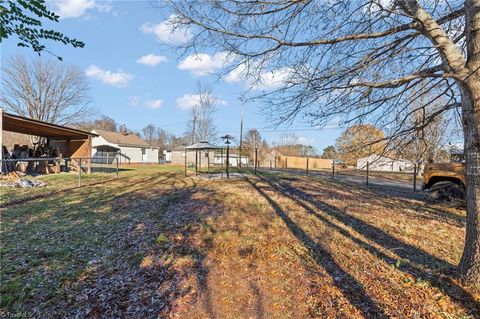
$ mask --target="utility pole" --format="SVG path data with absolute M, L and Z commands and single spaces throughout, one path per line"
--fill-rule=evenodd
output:
M 254 154 L 253 153 L 254 157 L 254 172 L 256 175 L 257 171 L 257 148 L 256 135 L 254 132 L 253 136 L 253 140 Z
M 239 156 L 240 160 L 239 165 L 240 169 L 242 166 L 241 160 L 242 156 L 243 140 L 243 128 L 244 110 L 244 103 L 240 98 L 241 104 L 241 109 L 240 128 L 240 132 L 239 151 Z
M 195 110 L 193 110 L 194 114 L 193 115 L 192 135 L 192 146 L 195 142 L 195 136 L 196 120 L 196 115 Z
M 255 150 L 254 157 L 254 172 L 255 176 L 257 174 L 258 158 L 258 149 L 256 139 L 256 134 L 254 134 L 254 149 L 255 147 L 254 152 Z

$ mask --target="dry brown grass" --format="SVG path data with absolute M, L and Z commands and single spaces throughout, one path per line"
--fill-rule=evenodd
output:
M 464 232 L 464 212 L 438 207 L 429 207 L 423 202 L 384 196 L 362 189 L 345 187 L 329 181 L 285 174 L 268 174 L 229 181 L 183 178 L 180 173 L 143 170 L 140 174 L 110 185 L 75 191 L 61 198 L 62 208 L 55 208 L 59 198 L 44 199 L 23 207 L 11 208 L 2 212 L 2 264 L 2 294 L 9 298 L 2 300 L 3 314 L 27 311 L 35 317 L 65 317 L 196 318 L 474 318 L 479 316 L 480 293 L 472 287 L 463 287 L 451 276 L 461 254 Z M 48 274 L 52 280 L 39 280 Z M 45 253 L 55 248 L 55 254 Z

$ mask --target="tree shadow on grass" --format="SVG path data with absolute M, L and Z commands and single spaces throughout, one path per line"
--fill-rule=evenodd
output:
M 300 227 L 290 218 L 286 212 L 282 210 L 281 206 L 276 202 L 260 187 L 249 179 L 246 179 L 251 185 L 269 204 L 275 211 L 275 212 L 283 221 L 292 234 L 307 248 L 313 251 L 312 256 L 318 265 L 324 268 L 330 275 L 335 286 L 338 288 L 354 307 L 358 309 L 362 314 L 368 318 L 388 318 L 381 307 L 369 296 L 362 284 L 357 281 L 354 277 L 347 272 L 337 263 L 333 257 L 325 248 L 318 244 Z
M 411 201 L 412 200 L 428 203 L 427 195 L 421 191 L 414 192 L 408 189 L 391 186 L 372 184 L 368 187 L 365 185 L 348 183 L 347 181 L 332 180 L 327 178 L 322 178 L 322 182 L 338 186 L 346 185 L 346 188 L 352 189 L 352 186 L 357 186 L 356 191 L 366 195 L 371 195 L 372 192 L 378 195 L 375 203 L 388 209 L 394 199 L 397 205 L 414 211 L 423 210 L 422 214 L 417 212 L 414 214 L 424 219 L 435 218 L 448 223 L 454 226 L 463 227 L 465 226 L 465 217 L 453 213 L 437 207 L 433 208 L 426 206 L 422 206 Z
M 253 294 L 254 298 L 254 312 L 257 317 L 257 318 L 261 319 L 265 318 L 265 314 L 263 302 L 263 296 L 260 289 L 256 283 L 252 281 L 249 282 L 249 287 Z
M 287 197 L 327 225 L 332 228 L 381 259 L 390 264 L 395 264 L 398 260 L 389 256 L 364 240 L 355 237 L 317 212 L 322 212 L 361 234 L 375 243 L 393 252 L 399 257 L 409 261 L 409 263 L 400 263 L 397 268 L 401 271 L 413 275 L 415 278 L 425 280 L 442 291 L 449 296 L 464 308 L 468 313 L 473 314 L 476 318 L 480 318 L 480 307 L 473 296 L 467 291 L 453 282 L 441 273 L 451 273 L 454 267 L 453 265 L 443 260 L 431 255 L 419 248 L 403 242 L 382 230 L 359 219 L 337 208 L 317 199 L 313 196 L 298 188 L 281 181 L 272 179 L 262 178 L 262 181 L 266 183 L 275 191 L 279 192 L 283 196 Z M 308 206 L 307 203 L 319 210 L 317 211 Z
M 190 291 L 181 285 L 184 273 L 180 273 L 173 265 L 187 254 L 195 261 L 194 267 L 198 277 L 207 278 L 208 270 L 202 265 L 206 254 L 201 248 L 191 244 L 190 238 L 196 225 L 202 221 L 203 215 L 188 216 L 182 211 L 178 213 L 176 221 L 165 219 L 166 212 L 176 205 L 191 201 L 194 194 L 200 190 L 194 181 L 187 182 L 173 173 L 166 173 L 105 188 L 100 186 L 89 189 L 80 189 L 70 194 L 67 201 L 58 195 L 30 203 L 23 207 L 14 208 L 7 213 L 15 226 L 8 235 L 11 249 L 20 249 L 22 254 L 9 254 L 5 260 L 7 268 L 2 270 L 2 290 L 10 284 L 21 285 L 18 292 L 10 291 L 10 295 L 24 298 L 13 298 L 8 305 L 2 305 L 9 315 L 22 310 L 34 317 L 94 318 L 121 317 L 135 318 L 168 317 L 178 299 Z M 204 294 L 209 296 L 207 282 L 198 280 Z M 184 240 L 177 245 L 174 240 L 181 234 Z M 27 222 L 19 221 L 25 218 Z
M 428 203 L 428 195 L 423 191 L 414 192 L 409 188 L 397 186 L 376 184 L 375 181 L 371 182 L 369 186 L 363 184 L 358 182 L 350 182 L 346 180 L 338 179 L 339 178 L 332 180 L 330 173 L 325 172 L 311 171 L 308 177 L 313 177 L 332 185 L 341 186 L 345 185 L 345 187 L 351 189 L 355 187 L 357 192 L 364 194 L 367 193 L 375 193 L 384 201 L 385 199 L 392 200 L 399 200 L 402 206 L 414 210 L 418 210 L 420 205 L 412 203 L 411 200 L 419 201 Z M 425 206 L 420 206 L 423 211 L 422 214 L 416 213 L 417 216 L 426 219 L 434 217 L 450 224 L 454 226 L 463 227 L 465 226 L 465 216 L 457 215 L 449 211 L 438 207 L 432 208 Z M 288 170 L 288 174 L 305 175 L 304 170 Z M 389 206 L 376 199 L 376 203 L 387 208 Z M 263 176 L 270 172 L 263 170 Z

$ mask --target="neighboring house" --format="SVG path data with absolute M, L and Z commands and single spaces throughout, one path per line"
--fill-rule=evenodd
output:
M 404 172 L 413 172 L 414 168 L 414 163 L 408 160 L 402 159 L 396 159 L 378 155 L 374 154 L 357 160 L 356 168 L 360 170 L 366 170 L 368 165 L 369 170 L 374 171 Z
M 167 163 L 171 163 L 172 161 L 172 151 L 170 150 L 163 150 L 163 155 L 162 159 Z
M 99 130 L 92 130 L 92 133 L 99 135 L 93 138 L 92 139 L 93 158 L 100 160 L 100 158 L 107 159 L 110 164 L 117 157 L 120 163 L 158 163 L 159 153 L 158 147 L 153 147 L 136 135 L 132 134 Z
M 240 156 L 237 154 L 229 154 L 229 165 L 233 167 L 235 167 L 239 166 L 240 161 L 241 161 L 242 166 L 248 166 L 249 162 L 249 158 L 246 156 L 242 156 L 240 160 Z M 221 154 L 216 153 L 214 156 L 214 164 L 219 166 L 221 165 L 225 165 L 226 163 L 226 154 L 224 151 L 223 155 Z

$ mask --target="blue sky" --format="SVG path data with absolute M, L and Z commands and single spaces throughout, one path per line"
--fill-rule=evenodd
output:
M 91 87 L 92 104 L 100 113 L 108 116 L 136 131 L 151 123 L 178 135 L 184 133 L 189 116 L 189 107 L 194 101 L 198 81 L 210 83 L 219 101 L 218 111 L 214 116 L 214 121 L 220 134 L 230 133 L 238 138 L 240 117 L 240 95 L 244 89 L 244 82 L 220 80 L 212 73 L 221 69 L 221 54 L 205 53 L 201 58 L 180 56 L 173 50 L 160 44 L 158 37 L 170 42 L 181 41 L 182 37 L 189 36 L 185 32 L 169 33 L 164 22 L 169 14 L 152 8 L 149 1 L 137 1 L 51 0 L 48 5 L 62 17 L 61 22 L 52 26 L 68 36 L 84 41 L 87 45 L 82 49 L 76 49 L 51 42 L 47 43 L 47 49 L 63 58 L 63 63 L 75 65 L 85 71 Z M 304 123 L 294 123 L 289 127 L 284 125 L 275 132 L 271 128 L 272 123 L 260 111 L 260 104 L 251 103 L 245 104 L 244 129 L 257 128 L 263 137 L 269 142 L 278 140 L 285 133 L 292 132 L 299 136 L 301 142 L 312 145 L 320 152 L 324 147 L 333 144 L 342 130 L 334 128 L 319 130 L 310 128 Z M 31 50 L 17 47 L 13 38 L 2 43 L 1 54 L 3 59 L 19 53 L 29 57 L 36 56 Z

